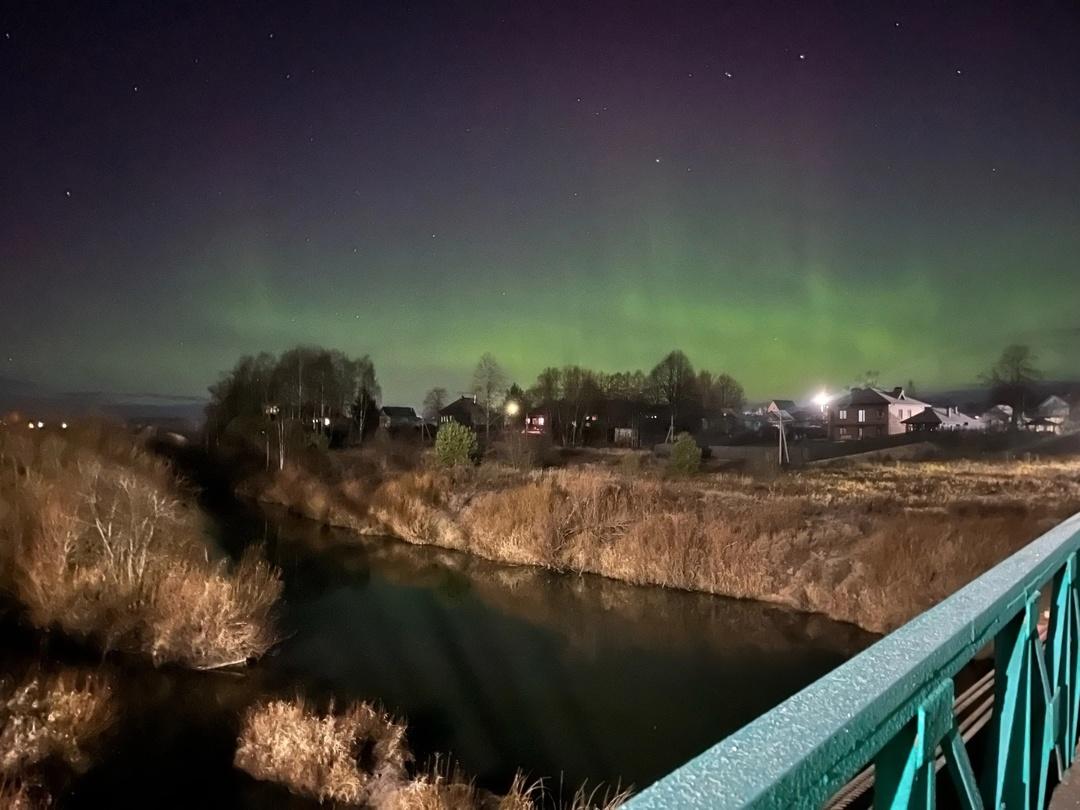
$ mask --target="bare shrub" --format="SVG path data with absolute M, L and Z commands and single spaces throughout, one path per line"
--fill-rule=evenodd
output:
M 329 800 L 358 804 L 388 786 L 402 782 L 410 755 L 404 741 L 405 727 L 366 703 L 354 703 L 338 714 L 332 710 L 322 716 L 301 701 L 274 700 L 250 708 L 244 718 L 235 759 L 236 766 L 258 779 L 280 782 L 295 793 L 322 801 Z
M 282 588 L 277 572 L 251 554 L 234 566 L 210 558 L 205 528 L 197 511 L 178 499 L 167 465 L 105 432 L 93 432 L 87 446 L 53 437 L 31 445 L 0 439 L 0 524 L 11 538 L 12 557 L 0 561 L 0 577 L 26 608 L 31 621 L 39 627 L 58 627 L 71 634 L 94 639 L 107 648 L 118 648 L 150 654 L 156 663 L 173 662 L 203 668 L 236 663 L 262 654 L 275 642 L 271 613 Z

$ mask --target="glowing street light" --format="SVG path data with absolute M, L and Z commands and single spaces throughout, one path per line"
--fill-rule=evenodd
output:
M 509 401 L 505 407 L 506 414 L 511 417 L 516 416 L 520 411 L 520 404 L 515 401 Z
M 820 408 L 825 409 L 823 408 L 829 404 L 831 397 L 824 391 L 822 391 L 813 397 L 812 402 Z

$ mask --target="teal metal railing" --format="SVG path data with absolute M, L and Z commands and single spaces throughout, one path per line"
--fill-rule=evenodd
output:
M 872 764 L 874 808 L 931 808 L 937 804 L 937 760 L 943 756 L 948 774 L 963 807 L 1033 810 L 1045 807 L 1054 772 L 1059 777 L 1074 759 L 1080 718 L 1080 561 L 1080 514 L 1068 519 L 928 611 L 642 792 L 629 803 L 631 810 L 658 808 L 741 808 L 822 807 L 854 777 Z M 980 777 L 976 777 L 954 710 L 954 677 L 984 648 L 993 642 L 993 715 L 983 735 Z M 1039 618 L 1049 612 L 1041 634 Z

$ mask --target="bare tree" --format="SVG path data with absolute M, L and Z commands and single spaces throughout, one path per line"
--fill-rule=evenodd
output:
M 368 412 L 376 405 L 381 394 L 381 389 L 378 383 L 374 366 L 369 356 L 365 355 L 357 361 L 357 388 L 353 411 L 353 418 L 358 430 L 358 441 L 362 444 L 364 439 Z
M 856 377 L 855 383 L 862 388 L 875 388 L 879 386 L 879 381 L 880 373 L 876 370 L 866 370 Z
M 982 377 L 983 381 L 991 387 L 991 394 L 996 403 L 1007 403 L 1012 409 L 1012 427 L 1016 430 L 1027 407 L 1027 403 L 1033 396 L 1033 385 L 1042 377 L 1042 373 L 1035 365 L 1035 356 L 1029 345 L 1013 344 L 1006 347 L 996 362 Z
M 423 418 L 433 421 L 437 420 L 441 410 L 445 407 L 448 395 L 447 389 L 440 387 L 435 387 L 428 391 L 423 402 Z
M 506 383 L 506 376 L 493 355 L 486 353 L 480 359 L 474 371 L 471 390 L 478 404 L 484 409 L 485 417 L 485 440 L 489 442 L 492 416 L 502 399 Z
M 669 406 L 670 414 L 670 422 L 667 441 L 674 441 L 675 427 L 679 405 L 692 391 L 695 381 L 694 369 L 684 353 L 678 350 L 673 350 L 660 361 L 650 372 L 650 380 L 654 385 L 661 400 Z

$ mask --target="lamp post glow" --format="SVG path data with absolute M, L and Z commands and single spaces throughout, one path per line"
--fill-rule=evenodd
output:
M 520 404 L 515 401 L 509 401 L 505 407 L 506 414 L 511 417 L 516 416 L 520 411 Z

